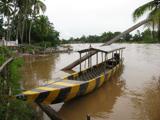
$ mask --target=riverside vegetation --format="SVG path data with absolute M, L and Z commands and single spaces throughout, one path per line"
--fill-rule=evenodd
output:
M 6 66 L 5 67 L 0 73 L 0 119 L 3 120 L 22 120 L 20 119 L 27 120 L 34 119 L 36 115 L 35 111 L 32 108 L 31 110 L 31 106 L 23 102 L 15 100 L 15 99 L 10 96 L 12 96 L 21 92 L 20 86 L 20 77 L 21 77 L 19 73 L 20 71 L 20 67 L 22 66 L 23 62 L 22 58 L 16 58 Z M 0 65 L 2 65 L 6 60 L 12 56 L 13 56 L 13 54 L 9 49 L 5 47 L 1 47 L 0 50 Z

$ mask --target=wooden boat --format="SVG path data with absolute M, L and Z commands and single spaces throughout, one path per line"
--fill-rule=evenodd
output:
M 122 50 L 125 48 L 120 48 L 110 51 L 106 51 L 94 48 L 90 48 L 84 50 L 78 51 L 80 54 L 80 60 L 81 58 L 81 54 L 87 52 L 88 54 L 94 51 L 95 54 L 97 59 L 96 64 L 92 66 L 89 62 L 92 58 L 92 56 L 88 56 L 88 68 L 84 70 L 81 70 L 81 63 L 80 66 L 80 71 L 58 80 L 52 81 L 49 84 L 26 91 L 21 94 L 17 95 L 16 98 L 19 99 L 26 101 L 40 103 L 49 104 L 53 104 L 67 101 L 80 96 L 85 95 L 93 91 L 103 85 L 103 83 L 109 80 L 116 72 L 120 68 L 122 61 Z M 98 63 L 98 53 L 102 53 L 102 59 L 101 63 Z M 109 54 L 111 54 L 111 58 L 107 58 Z M 105 58 L 104 56 L 105 53 Z

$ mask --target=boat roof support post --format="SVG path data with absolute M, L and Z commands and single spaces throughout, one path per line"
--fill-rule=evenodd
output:
M 81 67 L 82 63 L 80 63 L 80 70 L 81 72 Z M 80 55 L 80 61 L 81 59 L 81 53 L 79 53 Z
M 107 58 L 107 54 L 105 52 L 105 70 L 107 67 L 107 62 L 106 64 Z
M 88 61 L 88 69 L 90 66 L 90 59 L 89 61 L 90 57 L 89 56 Z M 89 55 L 89 52 L 88 53 Z
M 101 52 L 101 53 L 102 63 L 103 61 L 103 52 Z
M 87 59 L 88 61 L 88 69 L 89 67 L 89 58 Z M 86 53 L 89 54 L 89 52 Z
M 112 51 L 112 62 L 114 59 L 114 51 Z M 113 65 L 114 65 L 113 61 L 112 64 Z
M 123 49 L 121 49 L 121 58 L 122 60 Z
M 105 52 L 105 63 L 107 60 L 107 54 Z
M 121 50 L 119 50 L 119 56 L 121 60 Z
M 106 62 L 108 59 L 108 54 L 106 52 Z
M 98 64 L 98 53 L 97 51 L 96 58 L 96 64 Z
M 92 55 L 90 58 L 90 67 L 92 67 Z

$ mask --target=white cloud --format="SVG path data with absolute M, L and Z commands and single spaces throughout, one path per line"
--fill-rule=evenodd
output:
M 126 29 L 134 24 L 133 22 L 132 15 L 133 11 L 139 6 L 151 0 L 46 0 L 45 2 L 47 6 L 47 10 L 45 14 L 49 16 L 50 21 L 54 23 L 56 30 L 58 30 L 61 34 L 61 38 L 78 37 L 83 35 L 96 34 L 100 34 L 105 31 L 122 31 Z

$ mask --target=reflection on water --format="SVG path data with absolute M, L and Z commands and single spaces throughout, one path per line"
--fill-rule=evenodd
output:
M 159 120 L 160 118 L 159 114 L 160 108 L 160 92 L 158 84 L 160 73 L 159 74 L 160 68 L 160 44 L 114 44 L 103 48 L 109 50 L 118 47 L 127 47 L 124 51 L 124 69 L 122 74 L 106 84 L 99 89 L 88 95 L 81 98 L 76 99 L 64 104 L 58 104 L 53 106 L 56 110 L 60 116 L 67 120 L 81 120 L 85 118 L 87 114 L 91 115 L 92 119 L 101 120 L 130 120 L 128 119 L 137 120 Z M 23 76 L 23 88 L 28 89 L 33 88 L 45 82 L 45 81 L 59 77 L 62 77 L 67 74 L 59 70 L 61 69 L 79 57 L 79 54 L 74 52 L 70 54 L 64 53 L 56 54 L 52 56 L 42 57 L 25 57 L 25 65 L 23 71 L 24 75 Z M 73 46 L 74 50 L 78 50 L 80 49 L 87 48 L 90 44 L 75 44 L 71 46 Z M 41 118 L 45 120 L 49 120 L 46 116 Z M 94 44 L 91 46 L 99 46 L 99 44 Z M 78 67 L 75 69 L 78 70 Z
M 59 55 L 60 54 L 56 54 L 52 56 L 41 57 L 27 56 L 24 57 L 25 62 L 23 70 L 24 75 L 23 76 L 23 85 L 25 89 L 30 89 L 36 86 L 40 85 L 44 82 L 52 79 L 53 77 L 52 72 L 55 68 L 55 62 Z
M 112 81 L 110 81 L 102 86 L 100 89 L 96 90 L 92 93 L 83 97 L 79 98 L 76 99 L 71 101 L 64 104 L 58 112 L 59 115 L 63 118 L 67 120 L 82 120 L 86 119 L 87 114 L 88 114 L 92 117 L 100 117 L 104 118 L 108 116 L 106 115 L 111 112 L 112 112 L 112 109 L 118 97 L 122 95 L 124 86 L 125 84 L 123 80 L 122 82 L 119 78 L 119 74 L 112 79 Z M 119 71 L 122 72 L 122 71 L 123 70 Z

